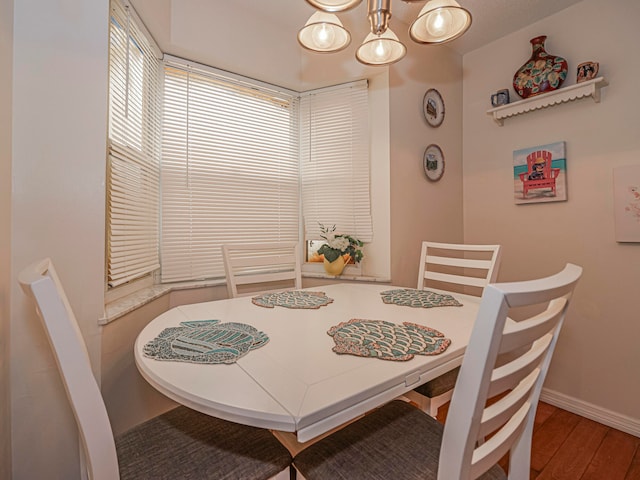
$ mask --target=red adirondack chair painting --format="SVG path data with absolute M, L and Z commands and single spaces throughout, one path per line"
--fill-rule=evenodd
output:
M 552 152 L 545 150 L 537 150 L 527 155 L 527 172 L 518 174 L 523 185 L 523 198 L 526 199 L 529 191 L 536 189 L 551 189 L 554 197 L 556 194 L 556 180 L 560 172 L 561 168 L 552 168 Z

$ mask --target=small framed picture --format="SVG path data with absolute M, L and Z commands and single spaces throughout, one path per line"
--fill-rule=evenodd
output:
M 565 142 L 555 142 L 557 143 L 536 146 L 514 151 L 514 196 L 516 204 L 521 204 L 563 201 L 567 201 L 567 170 L 566 165 Z
M 627 166 L 618 167 L 613 170 L 615 227 L 616 242 L 640 242 L 640 164 Z

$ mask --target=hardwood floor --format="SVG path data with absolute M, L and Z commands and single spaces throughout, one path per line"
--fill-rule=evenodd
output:
M 533 436 L 530 480 L 640 480 L 640 438 L 603 425 L 596 422 L 545 403 L 539 402 Z M 441 422 L 445 421 L 448 408 L 448 404 L 440 408 L 438 418 Z M 504 457 L 500 463 L 503 469 L 508 470 L 508 458 Z

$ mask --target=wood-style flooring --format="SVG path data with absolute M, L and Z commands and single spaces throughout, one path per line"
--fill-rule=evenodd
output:
M 640 438 L 620 431 L 545 403 L 539 402 L 533 436 L 530 480 L 640 480 Z M 439 409 L 438 419 L 442 422 L 446 421 L 448 403 Z M 504 469 L 508 470 L 508 456 L 499 462 Z

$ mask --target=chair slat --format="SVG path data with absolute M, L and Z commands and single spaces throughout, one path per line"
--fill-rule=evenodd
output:
M 527 320 L 520 321 L 512 324 L 506 327 L 500 349 L 501 353 L 512 351 L 525 345 L 528 345 L 553 329 L 557 323 L 558 317 L 562 315 L 567 304 L 566 298 L 562 298 L 557 301 L 551 302 L 545 311 Z
M 235 244 L 223 245 L 222 249 L 227 285 L 228 294 L 231 298 L 240 296 L 255 295 L 262 293 L 274 291 L 280 291 L 291 288 L 296 289 L 302 289 L 300 250 L 297 242 L 285 242 L 281 243 L 247 244 Z M 249 292 L 245 291 L 238 292 L 238 286 L 244 286 L 252 284 L 264 284 L 262 289 L 255 289 Z M 287 282 L 286 286 L 274 285 L 274 282 Z
M 481 278 L 458 275 L 441 273 L 435 272 L 425 272 L 424 278 L 426 279 L 469 286 L 483 287 L 489 283 L 485 278 Z
M 535 342 L 528 351 L 519 357 L 493 370 L 490 386 L 488 392 L 488 398 L 492 397 L 514 388 L 536 368 L 538 367 L 542 359 L 547 352 L 553 338 L 552 334 L 548 334 Z
M 526 403 L 521 407 L 497 433 L 474 450 L 472 457 L 468 479 L 477 478 L 498 462 L 511 448 L 515 442 L 521 435 L 526 425 L 527 420 L 530 414 L 530 404 Z M 439 475 L 438 480 L 441 480 Z
M 489 269 L 492 267 L 493 263 L 492 259 L 486 260 L 447 257 L 432 255 L 427 255 L 425 262 L 428 264 L 432 264 L 452 266 L 480 269 Z
M 540 373 L 538 369 L 535 369 L 511 391 L 498 401 L 484 409 L 478 434 L 478 439 L 483 439 L 489 434 L 497 430 L 508 421 L 508 420 L 529 399 L 529 395 Z

